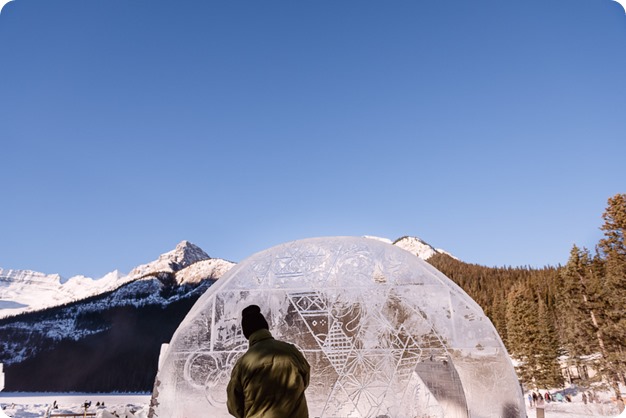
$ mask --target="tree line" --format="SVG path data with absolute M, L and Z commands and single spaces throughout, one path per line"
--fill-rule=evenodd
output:
M 581 373 L 579 384 L 586 385 L 599 381 L 611 386 L 619 394 L 618 382 L 626 383 L 626 316 L 623 311 L 626 306 L 626 194 L 617 194 L 609 199 L 602 217 L 604 222 L 600 228 L 604 234 L 593 250 L 572 246 L 566 266 L 536 268 L 524 267 L 505 267 L 493 268 L 462 262 L 441 254 L 434 256 L 428 261 L 458 284 L 481 306 L 496 328 L 515 363 L 520 380 L 529 388 L 561 387 L 564 383 L 563 366 L 574 366 L 579 370 L 593 370 L 597 373 Z

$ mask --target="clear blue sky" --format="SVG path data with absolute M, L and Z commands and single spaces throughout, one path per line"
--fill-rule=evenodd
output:
M 115 269 L 126 272 L 189 239 L 210 255 L 235 261 L 282 242 L 317 236 L 339 235 L 416 236 L 467 261 L 487 265 L 553 265 L 566 262 L 572 243 L 593 248 L 601 236 L 602 213 L 610 196 L 626 192 L 626 18 L 623 7 L 611 0 L 306 1 L 16 0 L 6 4 L 0 15 L 0 267 L 99 277 Z

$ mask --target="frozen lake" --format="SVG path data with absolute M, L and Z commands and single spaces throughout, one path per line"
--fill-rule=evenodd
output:
M 56 399 L 59 409 L 52 413 L 68 412 L 73 413 L 83 413 L 85 400 L 93 402 L 87 412 L 96 413 L 96 417 L 106 418 L 111 417 L 115 412 L 119 417 L 132 418 L 146 418 L 151 394 L 134 394 L 52 393 L 8 393 L 0 392 L 0 406 L 4 409 L 0 413 L 0 417 L 27 418 L 43 417 Z M 598 404 L 585 404 L 575 397 L 573 403 L 563 403 L 555 402 L 544 405 L 544 413 L 546 418 L 581 418 L 604 417 L 615 417 L 617 412 L 616 405 L 607 399 Z M 535 408 L 527 408 L 528 418 L 537 418 L 537 413 Z M 97 409 L 95 404 L 104 402 L 105 407 Z M 622 413 L 619 418 L 626 418 L 626 413 Z
M 26 418 L 45 417 L 49 410 L 54 414 L 67 413 L 83 413 L 85 402 L 92 402 L 87 411 L 89 413 L 95 413 L 96 417 L 107 418 L 116 415 L 125 418 L 147 418 L 151 394 L 128 394 L 58 393 L 11 393 L 0 392 L 0 408 L 1 406 L 0 418 L 10 417 L 15 418 Z M 59 409 L 51 410 L 51 407 L 56 400 Z M 95 405 L 104 403 L 104 407 L 98 407 Z

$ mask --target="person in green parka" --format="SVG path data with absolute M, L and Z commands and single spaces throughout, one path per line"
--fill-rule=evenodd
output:
M 300 351 L 293 345 L 273 338 L 266 320 L 257 305 L 250 305 L 243 310 L 241 323 L 243 334 L 249 341 L 248 351 L 237 361 L 232 371 L 230 381 L 227 387 L 227 405 L 229 413 L 238 418 L 309 418 L 305 393 L 310 377 L 310 366 Z

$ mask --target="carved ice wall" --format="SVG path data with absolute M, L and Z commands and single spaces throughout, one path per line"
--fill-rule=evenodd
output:
M 395 246 L 367 238 L 338 237 L 309 239 L 283 244 L 251 256 L 229 271 L 200 298 L 175 333 L 156 380 L 150 416 L 159 418 L 208 417 L 227 417 L 225 390 L 233 364 L 248 347 L 240 328 L 241 310 L 251 304 L 259 305 L 267 319 L 274 337 L 293 343 L 302 351 L 312 368 L 311 382 L 306 394 L 311 417 L 382 417 L 403 418 L 426 417 L 472 417 L 523 418 L 526 413 L 516 374 L 497 332 L 480 307 L 458 286 L 423 260 Z

